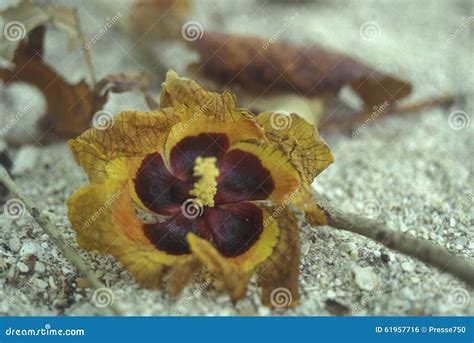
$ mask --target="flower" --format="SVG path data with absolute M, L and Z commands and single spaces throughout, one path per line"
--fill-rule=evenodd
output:
M 233 300 L 243 297 L 250 276 L 256 273 L 263 292 L 263 302 L 270 305 L 270 293 L 276 287 L 285 287 L 291 291 L 295 304 L 298 298 L 299 233 L 296 218 L 287 205 L 291 202 L 313 217 L 322 215 L 314 205 L 308 207 L 308 186 L 319 173 L 333 161 L 331 153 L 313 127 L 296 114 L 292 114 L 292 127 L 275 129 L 271 124 L 271 113 L 263 113 L 257 116 L 237 107 L 235 97 L 229 92 L 219 94 L 206 91 L 192 80 L 178 77 L 175 72 L 169 70 L 160 97 L 161 109 L 151 112 L 122 112 L 114 118 L 114 125 L 104 130 L 92 128 L 70 142 L 75 160 L 87 173 L 91 184 L 77 190 L 68 200 L 69 217 L 81 248 L 115 256 L 145 287 L 156 288 L 166 281 L 172 294 L 177 294 L 204 265 L 223 283 Z

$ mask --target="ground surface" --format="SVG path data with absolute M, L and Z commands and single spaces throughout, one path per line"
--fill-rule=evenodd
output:
M 304 8 L 293 5 L 269 5 L 264 2 L 215 1 L 206 3 L 224 16 L 226 31 L 256 34 L 270 38 L 281 26 L 285 17 L 297 12 L 299 17 L 280 36 L 304 42 L 316 42 L 343 51 L 410 80 L 414 83 L 415 91 L 406 102 L 450 92 L 467 94 L 466 101 L 447 109 L 433 108 L 414 115 L 380 121 L 353 137 L 346 133 L 334 132 L 325 136 L 338 161 L 320 176 L 315 187 L 342 209 L 377 217 L 394 230 L 400 230 L 442 245 L 453 253 L 474 260 L 473 219 L 473 122 L 460 128 L 448 120 L 448 114 L 459 109 L 468 115 L 463 117 L 471 120 L 474 113 L 473 84 L 474 27 L 472 2 L 403 1 L 393 2 L 312 2 Z M 181 296 L 173 299 L 167 292 L 143 290 L 113 258 L 85 252 L 78 248 L 68 220 L 64 202 L 75 189 L 86 182 L 85 175 L 73 160 L 66 142 L 48 146 L 7 148 L 15 161 L 15 180 L 31 199 L 39 204 L 68 242 L 78 250 L 90 266 L 111 289 L 116 300 L 130 315 L 167 315 L 176 313 L 190 315 L 267 315 L 271 314 L 302 315 L 325 315 L 346 312 L 345 305 L 354 315 L 449 315 L 474 314 L 474 301 L 472 289 L 450 276 L 363 238 L 327 227 L 317 228 L 302 226 L 301 305 L 295 308 L 271 310 L 261 305 L 255 282 L 250 285 L 247 297 L 233 305 L 227 296 L 211 287 L 199 293 L 199 281 L 185 289 Z M 13 220 L 0 215 L 0 313 L 15 315 L 65 315 L 108 314 L 107 310 L 91 304 L 92 290 L 79 287 L 75 271 L 28 216 Z M 31 122 L 41 109 L 42 100 L 34 90 L 17 86 L 2 90 L 1 113 L 3 126 L 18 107 L 32 102 L 27 112 L 10 131 L 32 130 Z M 103 44 L 110 44 L 110 49 L 97 49 L 100 57 L 113 50 L 118 63 L 113 67 L 101 58 L 97 68 L 102 75 L 133 64 L 117 44 L 103 36 Z M 115 97 L 106 105 L 112 110 L 146 106 L 136 93 Z M 376 23 L 377 38 L 368 41 L 361 36 L 359 27 L 368 20 Z M 69 59 L 68 78 L 74 79 L 84 73 L 83 66 Z M 66 63 L 53 54 L 56 45 L 52 44 L 47 56 L 60 71 Z M 211 29 L 215 23 L 201 13 L 204 9 L 198 8 L 195 18 Z M 94 10 L 80 13 L 87 23 Z M 94 25 L 83 25 L 89 33 L 94 34 Z M 126 15 L 127 2 L 118 9 Z M 51 35 L 48 40 L 65 38 Z M 171 64 L 177 70 L 185 67 Z

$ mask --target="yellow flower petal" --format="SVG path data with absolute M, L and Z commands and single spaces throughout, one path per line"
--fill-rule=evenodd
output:
M 236 257 L 223 257 L 211 243 L 191 233 L 187 234 L 187 239 L 190 245 L 192 252 L 213 272 L 219 275 L 222 279 L 226 288 L 233 299 L 237 299 L 243 296 L 249 279 L 256 267 L 266 260 L 272 255 L 274 247 L 277 245 L 281 228 L 272 214 L 262 207 L 264 222 L 264 228 L 258 240 L 244 253 Z
M 192 255 L 180 260 L 176 263 L 175 263 L 166 277 L 169 290 L 172 295 L 176 295 L 180 293 L 184 287 L 188 284 L 198 271 L 201 269 L 202 265 L 198 258 Z
M 289 210 L 285 208 L 276 219 L 280 228 L 280 236 L 279 241 L 270 258 L 260 265 L 257 272 L 258 276 L 258 282 L 262 289 L 262 303 L 268 306 L 292 306 L 297 304 L 299 299 L 298 281 L 300 257 L 300 250 L 299 229 L 297 220 L 293 213 Z
M 210 270 L 218 275 L 223 281 L 225 287 L 232 299 L 236 300 L 240 298 L 245 294 L 246 286 L 250 277 L 253 272 L 244 272 L 243 270 L 239 269 L 237 265 L 228 262 L 226 258 L 222 257 L 209 241 L 201 238 L 196 235 L 189 233 L 187 236 L 187 240 L 190 245 L 191 249 L 198 257 Z
M 89 129 L 76 139 L 69 141 L 75 160 L 87 173 L 91 182 L 103 180 L 108 177 L 108 171 L 119 175 L 127 169 L 123 169 L 123 161 L 116 158 L 143 156 L 149 153 L 163 150 L 164 143 L 171 128 L 179 119 L 172 109 L 166 109 L 164 110 L 149 112 L 123 112 L 113 118 L 113 125 L 106 129 L 101 130 L 94 128 Z M 112 165 L 107 171 L 110 162 L 115 160 L 118 170 Z
M 174 256 L 158 250 L 149 241 L 145 236 L 142 229 L 142 223 L 135 215 L 127 182 L 111 180 L 105 182 L 92 184 L 79 189 L 68 199 L 69 217 L 73 228 L 77 233 L 77 240 L 79 245 L 86 250 L 96 250 L 100 253 L 114 255 L 145 287 L 158 287 L 165 267 L 170 266 L 187 257 L 186 255 Z
M 186 78 L 179 77 L 174 71 L 170 70 L 166 76 L 166 80 L 162 86 L 162 91 L 160 97 L 160 104 L 162 108 L 167 107 L 175 107 L 179 105 L 185 105 L 194 112 L 201 112 L 208 116 L 215 117 L 225 122 L 239 120 L 244 115 L 248 113 L 237 108 L 235 95 L 227 91 L 222 94 L 207 91 L 194 81 Z
M 290 117 L 282 118 L 283 114 L 272 112 L 265 112 L 257 115 L 257 120 L 264 128 L 267 133 L 268 139 L 278 145 L 281 150 L 288 156 L 299 172 L 304 182 L 310 184 L 318 174 L 334 162 L 334 158 L 325 142 L 319 135 L 315 127 L 296 114 L 292 113 Z

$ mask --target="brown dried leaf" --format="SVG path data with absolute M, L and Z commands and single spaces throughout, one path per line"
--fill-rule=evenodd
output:
M 367 108 L 371 108 L 375 104 L 380 104 L 386 101 L 391 103 L 411 93 L 411 84 L 375 70 L 352 58 L 339 53 L 329 51 L 315 46 L 303 47 L 290 42 L 269 43 L 259 38 L 231 35 L 213 32 L 207 32 L 201 39 L 189 42 L 190 46 L 199 53 L 202 62 L 191 68 L 200 69 L 202 77 L 207 77 L 221 85 L 236 84 L 258 96 L 291 92 L 306 97 L 336 95 L 344 85 L 350 85 L 363 100 Z
M 45 96 L 48 108 L 46 113 L 40 124 L 44 128 L 48 130 L 53 126 L 53 132 L 59 136 L 66 137 L 73 137 L 81 133 L 90 126 L 91 119 L 96 112 L 102 108 L 107 98 L 106 95 L 101 95 L 96 91 L 90 89 L 86 82 L 82 81 L 75 85 L 71 85 L 53 69 L 42 60 L 43 39 L 46 27 L 41 26 L 29 33 L 28 42 L 23 41 L 16 51 L 13 61 L 16 67 L 12 70 L 6 69 L 0 69 L 0 78 L 7 84 L 20 81 L 29 83 L 39 88 Z

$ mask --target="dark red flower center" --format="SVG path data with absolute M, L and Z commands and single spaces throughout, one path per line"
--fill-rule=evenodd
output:
M 171 254 L 189 254 L 190 250 L 185 238 L 187 233 L 191 232 L 212 242 L 222 255 L 228 257 L 238 256 L 246 251 L 258 240 L 263 229 L 264 219 L 262 209 L 250 201 L 267 199 L 275 187 L 270 171 L 263 166 L 258 156 L 246 151 L 238 149 L 229 150 L 229 140 L 226 134 L 218 133 L 202 133 L 196 136 L 189 136 L 183 139 L 171 149 L 169 170 L 160 153 L 150 154 L 144 158 L 134 180 L 136 193 L 146 207 L 157 214 L 169 217 L 165 222 L 151 224 L 144 224 L 143 228 L 146 235 L 157 248 Z M 197 157 L 215 157 L 219 175 L 217 179 L 217 191 L 214 197 L 215 206 L 200 206 L 199 202 L 190 194 L 197 179 L 193 172 Z

